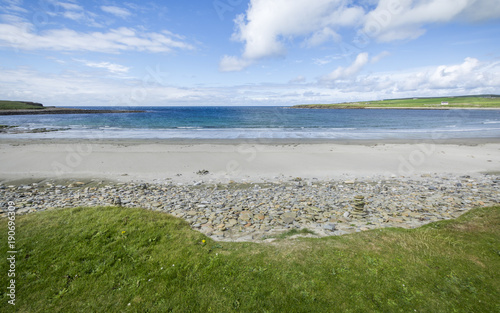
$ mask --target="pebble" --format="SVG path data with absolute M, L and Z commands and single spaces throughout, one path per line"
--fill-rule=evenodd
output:
M 324 224 L 323 227 L 325 229 L 333 232 L 334 230 L 335 232 L 335 224 L 327 223 L 329 224 Z
M 386 227 L 414 228 L 435 221 L 455 218 L 475 207 L 497 205 L 500 201 L 500 176 L 479 174 L 474 176 L 440 175 L 424 175 L 417 177 L 367 177 L 362 179 L 321 181 L 298 178 L 287 180 L 280 178 L 271 182 L 251 184 L 246 183 L 212 184 L 198 181 L 181 185 L 168 181 L 161 183 L 132 182 L 115 184 L 74 182 L 65 184 L 50 182 L 35 184 L 16 185 L 0 183 L 0 216 L 7 216 L 8 201 L 13 201 L 19 215 L 55 208 L 113 205 L 124 207 L 136 207 L 165 212 L 188 221 L 192 228 L 220 241 L 258 241 L 289 230 L 306 228 L 321 236 L 340 235 Z

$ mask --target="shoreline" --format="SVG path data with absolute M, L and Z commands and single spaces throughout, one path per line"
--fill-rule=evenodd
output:
M 361 106 L 357 107 L 353 106 L 339 106 L 317 105 L 299 105 L 293 106 L 288 108 L 297 109 L 354 109 L 352 110 L 361 109 L 379 109 L 402 110 L 500 110 L 500 107 L 492 107 L 490 108 L 486 107 L 482 108 L 472 107 L 377 107 Z
M 46 178 L 77 179 L 93 178 L 121 182 L 140 181 L 149 182 L 166 180 L 185 183 L 228 182 L 263 182 L 298 177 L 323 180 L 335 179 L 341 177 L 348 179 L 378 175 L 389 177 L 409 176 L 433 173 L 467 174 L 500 172 L 500 140 L 419 141 L 391 142 L 369 141 L 312 142 L 308 141 L 271 141 L 267 142 L 246 140 L 228 141 L 172 140 L 29 140 L 0 140 L 0 179 Z M 198 175 L 199 171 L 208 171 L 203 175 Z
M 34 213 L 55 208 L 116 205 L 126 207 L 138 207 L 165 212 L 184 219 L 195 229 L 217 240 L 230 241 L 260 241 L 291 229 L 309 228 L 319 237 L 337 235 L 387 227 L 415 228 L 434 221 L 457 217 L 475 207 L 500 204 L 500 141 L 488 142 L 473 140 L 451 143 L 422 142 L 402 143 L 359 142 L 329 143 L 273 142 L 265 143 L 242 140 L 229 142 L 140 140 L 0 140 L 0 197 L 15 201 L 18 214 Z M 364 196 L 365 212 L 358 216 L 355 207 L 357 196 Z
M 77 144 L 81 143 L 88 144 L 117 144 L 134 145 L 149 144 L 172 145 L 197 145 L 206 144 L 229 145 L 257 144 L 262 145 L 317 145 L 327 144 L 350 145 L 357 145 L 368 146 L 390 144 L 431 144 L 454 145 L 462 145 L 473 146 L 483 144 L 489 144 L 500 143 L 500 138 L 494 137 L 474 138 L 476 137 L 466 138 L 428 139 L 339 139 L 335 138 L 331 139 L 317 138 L 247 138 L 225 139 L 213 139 L 191 138 L 193 139 L 181 138 L 162 139 L 156 138 L 104 138 L 100 139 L 92 138 L 12 138 L 0 137 L 0 144 Z
M 4 110 L 0 110 L 0 116 L 5 115 L 32 115 L 55 114 L 92 114 L 115 113 L 140 113 L 145 111 L 135 110 L 109 110 L 95 109 L 97 110 L 88 109 L 64 108 L 51 108 L 29 109 L 24 109 Z

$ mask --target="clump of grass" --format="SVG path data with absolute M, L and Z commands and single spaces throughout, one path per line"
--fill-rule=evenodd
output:
M 16 218 L 16 310 L 22 312 L 255 312 L 498 312 L 500 308 L 500 227 L 500 207 L 476 209 L 456 220 L 438 222 L 416 229 L 381 229 L 341 236 L 278 241 L 278 244 L 216 242 L 191 229 L 186 222 L 166 214 L 139 209 L 111 207 L 95 207 L 58 210 L 20 216 Z M 0 261 L 0 285 L 8 287 L 8 262 Z M 1 311 L 9 311 L 7 289 L 0 290 Z M 7 242 L 7 221 L 4 217 L 0 222 L 0 241 Z M 1 244 L 0 255 L 7 255 L 7 244 Z

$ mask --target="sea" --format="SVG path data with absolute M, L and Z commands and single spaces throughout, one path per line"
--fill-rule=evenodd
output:
M 195 107 L 76 107 L 83 109 L 101 109 L 138 110 L 145 111 L 138 113 L 38 115 L 22 115 L 0 116 L 0 125 L 17 126 L 18 133 L 0 133 L 0 138 L 32 138 L 123 139 L 307 139 L 346 140 L 403 139 L 432 139 L 489 138 L 500 138 L 500 110 L 469 110 L 465 109 L 443 110 L 356 109 L 299 109 L 287 107 L 229 107 L 225 106 Z M 57 131 L 30 133 L 30 130 L 42 128 Z

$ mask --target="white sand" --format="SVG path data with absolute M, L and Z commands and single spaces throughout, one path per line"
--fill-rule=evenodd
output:
M 386 144 L 366 143 L 360 144 L 328 143 L 273 144 L 234 143 L 208 143 L 132 141 L 120 140 L 102 142 L 56 141 L 42 142 L 34 140 L 14 141 L 0 141 L 0 181 L 31 178 L 38 179 L 56 178 L 67 179 L 98 179 L 118 181 L 161 181 L 169 179 L 181 182 L 203 181 L 208 182 L 248 181 L 255 182 L 267 180 L 272 181 L 294 177 L 326 179 L 350 179 L 377 175 L 390 176 L 407 176 L 438 173 L 469 174 L 488 172 L 500 172 L 500 143 L 480 143 L 464 145 L 435 143 Z M 209 175 L 199 175 L 195 173 L 204 169 L 209 171 Z

